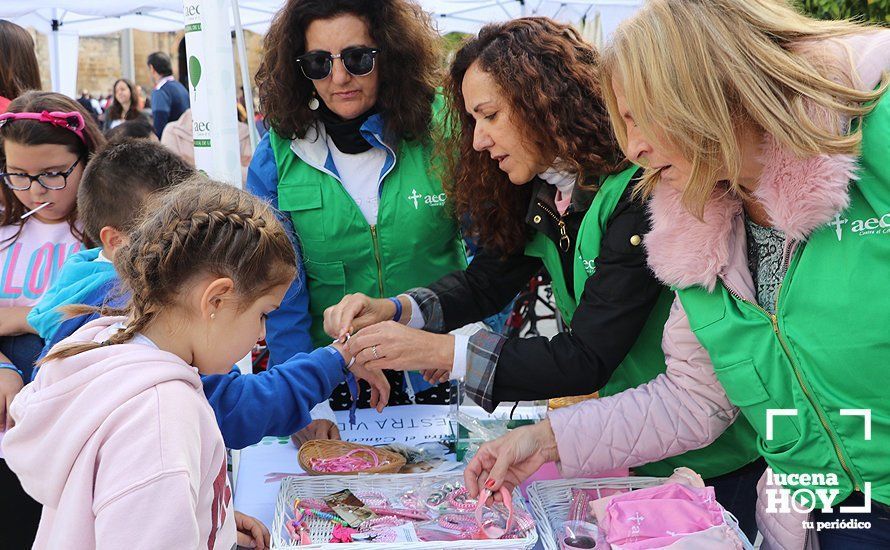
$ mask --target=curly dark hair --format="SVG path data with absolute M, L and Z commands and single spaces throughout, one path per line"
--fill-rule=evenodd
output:
M 302 74 L 296 58 L 306 52 L 305 32 L 311 22 L 352 13 L 368 22 L 370 34 L 380 49 L 377 61 L 380 85 L 377 105 L 385 120 L 387 135 L 397 138 L 425 139 L 428 135 L 432 118 L 432 104 L 439 75 L 440 49 L 438 38 L 428 15 L 411 0 L 288 0 L 286 6 L 276 15 L 264 40 L 264 56 L 256 77 L 261 105 L 273 129 L 284 138 L 302 138 L 317 119 L 318 114 L 307 107 L 314 90 L 313 83 Z
M 595 49 L 583 41 L 575 28 L 542 17 L 528 17 L 483 27 L 478 36 L 470 39 L 459 49 L 450 68 L 446 86 L 446 134 L 439 152 L 443 154 L 447 176 L 444 181 L 456 213 L 471 223 L 470 232 L 481 244 L 506 253 L 518 251 L 531 235 L 524 221 L 530 198 L 531 186 L 514 186 L 486 152 L 479 152 L 473 149 L 474 118 L 465 111 L 462 85 L 465 72 L 475 63 L 495 81 L 512 108 L 514 120 L 544 158 L 562 159 L 563 169 L 579 174 L 579 181 L 589 181 L 598 176 L 619 171 L 626 163 L 612 131 L 606 109 L 600 94 L 598 69 L 599 57 Z

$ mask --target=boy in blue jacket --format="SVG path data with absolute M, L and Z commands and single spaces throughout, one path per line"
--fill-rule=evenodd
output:
M 99 315 L 92 313 L 65 320 L 59 308 L 75 305 L 115 308 L 124 304 L 127 299 L 116 290 L 118 279 L 112 263 L 115 251 L 128 242 L 127 233 L 135 224 L 150 194 L 162 191 L 188 178 L 194 171 L 173 153 L 161 145 L 147 140 L 128 140 L 108 145 L 93 158 L 83 174 L 78 192 L 78 209 L 86 237 L 101 246 L 72 256 L 64 265 L 54 286 L 33 310 L 28 320 L 47 343 L 42 356 L 53 346 Z M 243 375 L 235 368 L 226 375 L 202 376 L 205 395 L 214 411 L 227 447 L 238 449 L 257 443 L 266 435 L 287 436 L 305 427 L 311 421 L 310 410 L 315 404 L 326 400 L 336 386 L 350 375 L 341 355 L 334 348 L 324 347 L 309 353 L 300 353 L 258 375 Z M 304 274 L 300 272 L 301 283 L 305 283 Z M 382 396 L 381 402 L 385 404 L 388 396 Z

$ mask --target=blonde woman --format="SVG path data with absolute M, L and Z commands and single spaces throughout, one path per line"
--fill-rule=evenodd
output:
M 885 94 L 890 63 L 890 32 L 846 22 L 817 21 L 801 16 L 784 0 L 654 0 L 618 29 L 603 59 L 603 88 L 614 127 L 627 157 L 647 169 L 638 191 L 652 197 L 653 230 L 646 238 L 650 266 L 659 278 L 678 292 L 663 338 L 668 371 L 653 381 L 623 393 L 552 413 L 549 420 L 483 446 L 467 470 L 467 482 L 474 494 L 481 484 L 491 489 L 520 482 L 545 461 L 559 459 L 566 474 L 590 473 L 659 459 L 708 444 L 735 420 L 750 422 L 758 434 L 757 449 L 773 470 L 763 478 L 758 524 L 768 548 L 795 549 L 818 543 L 824 549 L 890 547 L 890 410 L 885 392 L 890 382 L 888 263 L 890 256 L 890 97 Z M 807 503 L 767 508 L 766 494 L 784 489 L 831 495 L 831 507 L 820 505 L 806 518 Z M 804 521 L 859 520 L 871 528 L 806 530 Z

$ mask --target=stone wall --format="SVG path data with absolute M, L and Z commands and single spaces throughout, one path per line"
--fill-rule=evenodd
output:
M 114 81 L 123 75 L 122 50 L 122 32 L 106 35 L 80 38 L 79 47 L 77 91 L 86 90 L 95 96 L 110 94 Z M 152 86 L 146 63 L 148 55 L 156 51 L 163 51 L 169 54 L 173 62 L 174 76 L 178 76 L 178 50 L 180 42 L 183 38 L 183 31 L 166 33 L 152 33 L 140 31 L 133 31 L 133 51 L 135 75 L 135 82 L 150 94 Z M 35 41 L 43 88 L 47 90 L 51 89 L 51 82 L 48 40 L 47 36 L 29 29 Z M 251 79 L 255 75 L 261 61 L 262 49 L 262 36 L 245 30 L 245 38 Z M 233 38 L 236 83 L 239 87 L 241 82 L 236 46 Z

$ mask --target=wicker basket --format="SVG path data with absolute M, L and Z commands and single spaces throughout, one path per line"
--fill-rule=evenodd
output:
M 572 488 L 597 490 L 597 497 L 602 497 L 599 491 L 620 489 L 635 490 L 659 485 L 665 482 L 666 478 L 640 477 L 603 478 L 595 479 L 575 479 L 534 482 L 530 484 L 527 493 L 544 550 L 560 550 L 556 533 L 560 530 L 562 523 L 567 519 L 571 503 L 571 492 Z M 730 513 L 725 512 L 726 523 L 733 527 L 743 543 L 745 550 L 755 549 L 738 526 L 737 520 Z
M 319 498 L 347 488 L 353 491 L 371 490 L 406 491 L 428 484 L 454 480 L 455 472 L 445 474 L 362 475 L 349 477 L 324 476 L 312 477 L 287 477 L 281 482 L 274 520 L 271 529 L 273 550 L 301 550 L 310 548 L 314 550 L 486 550 L 532 550 L 538 542 L 537 530 L 531 530 L 524 539 L 449 541 L 444 542 L 386 543 L 362 543 L 334 544 L 325 542 L 304 546 L 297 546 L 290 538 L 284 526 L 291 513 L 293 501 L 297 498 Z M 329 541 L 332 533 L 332 523 L 311 517 L 308 521 L 312 541 Z M 529 511 L 525 501 L 518 491 L 514 491 L 513 501 L 515 509 Z
M 315 476 L 328 475 L 341 475 L 398 473 L 406 464 L 405 457 L 396 453 L 375 447 L 337 440 L 313 440 L 303 444 L 300 448 L 298 455 L 298 460 L 301 467 L 307 474 Z M 355 472 L 334 473 L 330 472 L 321 472 L 314 470 L 311 466 L 312 459 L 321 458 L 334 458 L 358 449 L 373 451 L 379 457 L 381 465 L 377 467 Z

